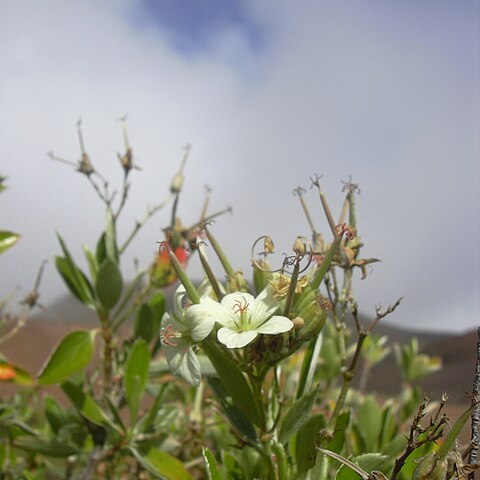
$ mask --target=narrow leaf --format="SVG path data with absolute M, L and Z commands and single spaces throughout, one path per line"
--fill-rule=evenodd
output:
M 20 235 L 9 231 L 0 231 L 0 253 L 2 253 L 6 250 L 11 247 L 20 239 Z
M 329 269 L 332 261 L 339 247 L 342 240 L 342 236 L 338 236 L 332 243 L 330 247 L 326 253 L 322 262 L 314 274 L 314 277 L 311 283 L 311 287 L 316 290 L 320 285 L 325 275 Z
M 80 331 L 72 332 L 63 339 L 55 349 L 48 360 L 46 364 L 42 369 L 38 376 L 38 383 L 41 385 L 60 383 L 66 379 L 72 374 L 86 367 L 92 358 L 94 342 L 96 331 Z
M 135 448 L 130 447 L 131 452 L 143 467 L 158 478 L 162 478 L 168 480 L 193 480 L 192 476 L 180 461 L 169 454 L 152 447 L 144 454 Z
M 202 345 L 205 352 L 211 361 L 223 385 L 232 398 L 234 402 L 238 407 L 247 417 L 251 422 L 260 427 L 262 427 L 264 423 L 263 411 L 254 395 L 250 385 L 239 368 L 229 355 L 224 352 L 214 342 L 204 341 Z
M 302 363 L 296 396 L 297 400 L 301 397 L 305 391 L 309 391 L 311 388 L 322 344 L 323 339 L 323 335 L 319 334 L 318 336 L 310 341 L 305 352 L 304 358 Z
M 125 395 L 132 419 L 132 423 L 136 421 L 138 411 L 145 387 L 147 379 L 150 359 L 150 354 L 147 343 L 142 339 L 137 339 L 132 348 L 126 362 L 125 371 Z
M 106 257 L 114 262 L 119 263 L 118 248 L 117 248 L 115 223 L 111 211 L 107 210 L 106 226 L 105 233 L 105 249 Z
M 101 408 L 96 402 L 91 395 L 85 393 L 77 386 L 72 383 L 67 381 L 62 384 L 61 387 L 64 392 L 81 415 L 86 418 L 91 422 L 97 425 L 103 426 L 107 423 L 109 423 L 108 418 Z
M 71 266 L 65 258 L 56 256 L 55 259 L 55 265 L 60 275 L 70 291 L 77 299 L 90 308 L 94 308 L 94 300 L 91 291 L 91 287 L 88 280 L 82 272 L 78 270 L 78 276 L 74 273 Z M 82 278 L 80 284 L 77 280 L 77 278 Z
M 464 412 L 456 421 L 448 434 L 446 438 L 441 445 L 437 452 L 437 456 L 441 459 L 445 459 L 466 422 L 470 417 L 471 411 L 477 404 L 476 402 L 467 409 Z
M 313 406 L 315 402 L 318 391 L 318 387 L 294 402 L 283 419 L 280 429 L 279 436 L 279 442 L 283 444 L 287 443 L 290 439 L 309 418 Z
M 208 448 L 202 447 L 202 453 L 203 457 L 208 480 L 222 480 L 218 468 L 216 460 Z
M 148 343 L 150 342 L 158 330 L 159 324 L 157 325 L 154 324 L 154 314 L 153 310 L 149 304 L 145 303 L 141 305 L 141 306 L 135 318 L 133 327 L 134 333 L 135 338 L 139 337 L 144 339 Z
M 217 377 L 208 377 L 208 383 L 216 395 L 222 407 L 232 426 L 238 430 L 244 437 L 254 442 L 257 442 L 257 435 L 253 424 L 234 402 L 231 396 Z M 202 367 L 202 374 L 205 373 Z
M 95 283 L 97 278 L 99 265 L 98 264 L 95 255 L 90 249 L 87 245 L 83 245 L 83 249 L 84 255 L 87 261 L 88 266 L 91 279 L 92 279 Z
M 76 265 L 61 235 L 57 231 L 57 235 L 64 257 L 65 265 L 64 272 L 60 272 L 63 277 L 63 273 L 67 273 L 70 281 L 75 287 L 78 293 L 73 293 L 84 303 L 90 305 L 94 305 L 93 288 L 85 275 Z
M 56 440 L 48 441 L 42 439 L 29 436 L 22 436 L 15 439 L 14 444 L 16 447 L 35 454 L 39 454 L 55 458 L 63 458 L 80 453 L 80 451 L 75 447 Z

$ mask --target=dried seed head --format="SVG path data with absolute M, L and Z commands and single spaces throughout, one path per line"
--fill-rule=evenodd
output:
M 274 243 L 271 237 L 267 236 L 264 239 L 264 253 L 266 254 L 270 254 L 274 253 Z
M 299 256 L 304 256 L 306 252 L 307 248 L 301 237 L 297 237 L 293 245 L 292 250 Z
M 273 278 L 269 280 L 269 284 L 270 284 L 273 290 L 273 297 L 280 299 L 285 298 L 287 295 L 290 283 L 290 278 L 286 275 L 281 273 L 273 274 Z

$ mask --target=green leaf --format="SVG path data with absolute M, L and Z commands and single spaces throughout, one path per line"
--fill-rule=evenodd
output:
M 106 257 L 111 260 L 118 264 L 119 260 L 118 251 L 116 241 L 116 231 L 114 219 L 112 214 L 110 210 L 107 210 L 106 220 L 105 239 L 105 249 Z
M 123 283 L 121 272 L 117 264 L 112 260 L 107 258 L 101 263 L 98 273 L 96 284 L 96 291 L 99 301 L 106 310 L 110 310 L 118 301 L 121 295 Z
M 49 395 L 44 396 L 45 415 L 53 433 L 57 434 L 66 422 L 66 417 L 64 411 L 53 397 Z
M 222 480 L 218 468 L 216 460 L 208 448 L 202 446 L 202 453 L 204 461 L 206 473 L 207 473 L 207 480 Z
M 332 438 L 325 444 L 327 449 L 337 453 L 341 452 L 344 446 L 345 442 L 345 434 L 350 422 L 350 412 L 348 411 L 339 415 L 336 421 Z
M 234 402 L 231 396 L 221 382 L 217 377 L 207 377 L 208 383 L 218 398 L 221 405 L 232 426 L 236 428 L 243 436 L 254 442 L 258 441 L 255 429 L 252 423 L 244 413 L 239 408 Z M 202 367 L 202 375 L 204 371 Z
M 373 452 L 378 451 L 378 444 L 379 438 L 382 428 L 382 421 L 381 408 L 379 404 L 373 396 L 369 395 L 364 400 L 358 412 L 357 419 L 358 428 L 365 442 L 365 448 L 367 452 Z
M 296 397 L 298 399 L 302 396 L 305 391 L 309 391 L 312 385 L 313 379 L 317 365 L 319 356 L 321 349 L 323 337 L 321 333 L 318 336 L 310 341 L 307 347 L 302 364 L 297 390 Z
M 58 271 L 73 294 L 83 303 L 91 307 L 95 308 L 95 301 L 93 293 L 93 289 L 89 281 L 85 275 L 76 265 L 61 235 L 57 231 L 57 235 L 64 257 L 56 257 L 56 264 Z
M 324 414 L 318 414 L 310 417 L 297 432 L 295 446 L 295 456 L 297 464 L 297 468 L 299 473 L 305 472 L 315 465 L 317 438 L 319 433 L 327 424 Z
M 62 384 L 61 387 L 64 392 L 81 415 L 96 425 L 102 426 L 110 423 L 108 418 L 101 408 L 96 402 L 91 395 L 85 393 L 77 386 L 71 382 L 67 381 Z
M 163 478 L 167 480 L 193 480 L 192 476 L 181 462 L 166 452 L 157 449 L 152 447 L 144 454 L 135 448 L 134 447 L 130 447 L 131 452 L 143 467 L 158 478 Z
M 15 439 L 14 444 L 16 447 L 35 454 L 39 454 L 55 458 L 63 458 L 71 455 L 75 455 L 81 452 L 75 447 L 56 440 L 47 441 L 42 439 L 29 436 L 22 436 Z
M 323 261 L 315 272 L 313 278 L 311 282 L 311 287 L 317 290 L 329 269 L 332 261 L 339 247 L 342 240 L 342 236 L 338 236 L 332 243 L 330 247 L 324 257 Z
M 55 265 L 58 272 L 72 294 L 81 302 L 85 305 L 91 308 L 94 308 L 94 303 L 93 296 L 89 290 L 89 284 L 88 280 L 83 273 L 79 271 L 79 273 L 82 277 L 82 286 L 77 282 L 77 278 L 72 271 L 71 267 L 68 262 L 64 257 L 57 257 L 55 259 Z
M 97 263 L 99 266 L 107 257 L 107 255 L 105 241 L 105 232 L 103 232 L 100 237 L 97 243 L 96 248 L 96 252 L 95 252 Z
M 318 387 L 295 401 L 290 408 L 284 418 L 281 425 L 279 435 L 279 443 L 286 444 L 290 439 L 309 418 L 318 393 Z
M 141 306 L 135 318 L 133 327 L 134 333 L 135 338 L 139 337 L 144 339 L 148 344 L 158 331 L 159 325 L 154 324 L 154 312 L 152 308 L 149 304 L 145 303 L 141 305 Z
M 138 411 L 145 387 L 147 379 L 150 359 L 150 354 L 147 343 L 142 339 L 137 339 L 134 344 L 127 359 L 125 369 L 125 395 L 132 419 L 133 424 L 136 420 Z
M 154 314 L 154 323 L 158 323 L 160 325 L 161 320 L 165 312 L 165 296 L 162 291 L 158 292 L 149 299 L 148 304 L 152 309 Z
M 0 253 L 2 253 L 14 245 L 20 239 L 20 235 L 9 231 L 0 231 Z
M 259 427 L 263 427 L 265 422 L 262 409 L 254 395 L 250 385 L 237 365 L 229 355 L 218 347 L 215 343 L 209 341 L 205 341 L 201 343 L 204 350 L 211 361 L 216 370 L 220 380 L 238 408 L 245 414 L 250 421 Z
M 386 474 L 391 468 L 393 463 L 393 459 L 385 455 L 378 453 L 367 453 L 348 459 L 353 463 L 365 471 L 369 473 L 373 471 L 379 471 Z M 352 470 L 344 465 L 339 470 L 335 480 L 358 480 L 358 475 Z
M 83 250 L 85 258 L 86 258 L 89 269 L 90 276 L 94 283 L 96 281 L 98 273 L 98 268 L 99 268 L 95 255 L 90 249 L 87 244 L 82 246 Z
M 474 404 L 466 409 L 460 417 L 456 421 L 445 439 L 441 445 L 437 452 L 437 456 L 441 459 L 445 459 L 448 454 L 466 422 L 470 419 L 472 409 L 477 406 Z
M 66 379 L 72 374 L 85 368 L 92 358 L 94 342 L 96 331 L 79 331 L 73 332 L 66 336 L 55 349 L 45 365 L 39 374 L 38 379 L 39 385 L 45 385 L 63 382 Z

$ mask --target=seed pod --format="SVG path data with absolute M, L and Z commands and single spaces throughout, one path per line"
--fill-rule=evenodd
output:
M 299 337 L 298 337 L 301 342 L 306 342 L 312 339 L 318 335 L 322 329 L 325 323 L 327 315 L 325 311 L 320 310 L 319 312 L 317 309 L 317 313 L 309 322 L 305 321 L 305 325 L 299 332 Z

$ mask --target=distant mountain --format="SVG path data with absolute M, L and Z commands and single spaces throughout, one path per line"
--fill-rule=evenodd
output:
M 417 337 L 422 352 L 441 357 L 443 362 L 442 370 L 428 377 L 422 384 L 425 392 L 438 399 L 444 390 L 448 392 L 452 401 L 463 403 L 468 400 L 463 391 L 470 391 L 475 368 L 477 332 L 471 332 L 461 335 L 421 332 L 400 328 L 387 322 L 380 322 L 373 333 L 385 335 L 389 338 L 389 343 L 397 343 L 404 344 L 410 341 L 412 337 Z M 26 362 L 25 366 L 38 368 L 38 363 L 45 359 L 49 351 L 67 330 L 96 326 L 97 319 L 94 312 L 83 305 L 71 295 L 64 295 L 54 302 L 45 310 L 30 320 L 28 326 L 14 339 L 6 343 L 2 351 L 13 360 Z M 392 352 L 382 363 L 373 369 L 367 388 L 385 394 L 393 394 L 399 391 L 401 384 L 401 378 Z M 171 308 L 171 298 L 177 286 L 173 285 L 165 290 L 167 307 Z M 366 326 L 371 319 L 364 315 L 360 320 Z M 28 339 L 25 343 L 21 340 L 26 337 Z
M 84 306 L 81 302 L 71 295 L 65 294 L 46 307 L 44 311 L 36 314 L 34 318 L 51 322 L 63 322 L 71 324 L 89 324 L 96 323 L 96 316 L 95 312 Z M 376 327 L 374 333 L 383 335 L 387 335 L 391 342 L 396 342 L 401 344 L 406 343 L 414 336 L 418 339 L 420 345 L 425 346 L 450 336 L 450 333 L 443 333 L 423 331 L 414 331 L 396 326 L 391 324 L 387 321 L 381 321 Z M 174 293 L 177 285 L 172 285 L 164 289 L 166 301 L 167 310 L 171 309 L 173 293 Z M 367 325 L 371 320 L 370 316 L 360 315 L 360 319 L 363 325 Z M 353 324 L 349 327 L 353 328 Z

